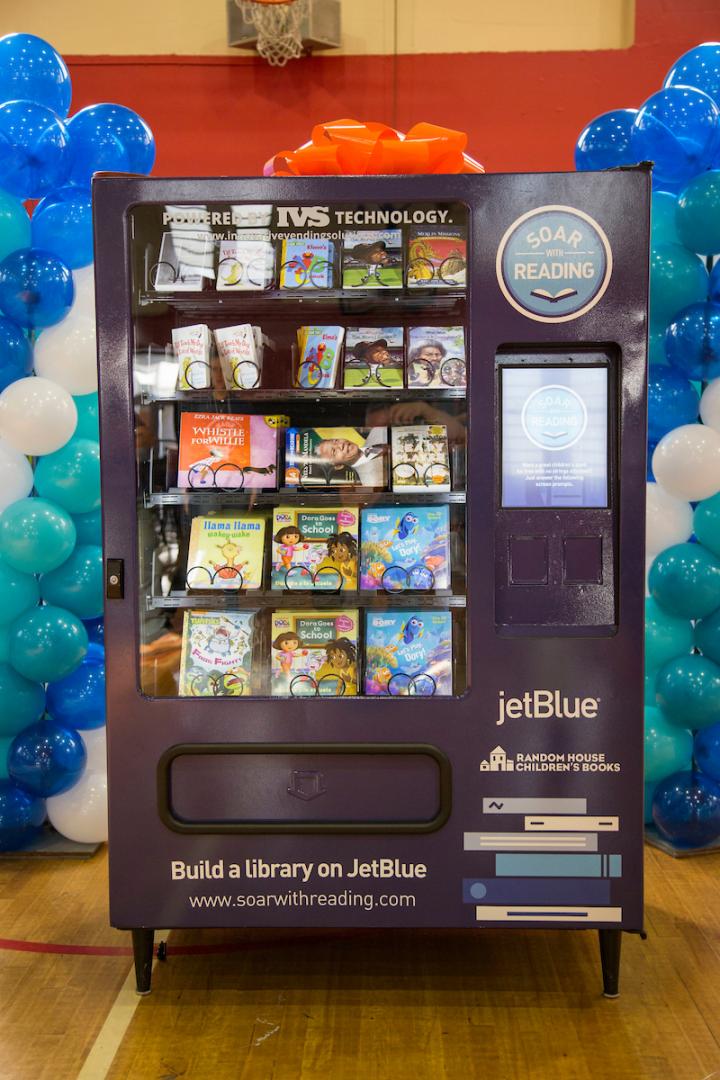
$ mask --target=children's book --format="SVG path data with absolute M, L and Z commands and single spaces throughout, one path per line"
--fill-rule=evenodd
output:
M 335 251 L 333 241 L 320 237 L 304 239 L 283 239 L 281 250 L 280 289 L 307 290 L 330 288 L 334 285 L 334 265 Z
M 443 226 L 434 227 L 417 227 L 412 229 L 409 237 L 407 271 L 407 283 L 410 288 L 432 287 L 437 288 L 465 288 L 467 273 L 467 243 L 465 230 L 459 227 Z
M 357 659 L 359 612 L 353 609 L 316 611 L 299 609 L 274 611 L 271 622 L 271 693 L 275 696 L 355 696 L 358 690 Z
M 404 384 L 404 336 L 402 327 L 348 327 L 346 334 L 343 376 L 343 389 L 393 389 L 402 388 Z
M 176 386 L 178 390 L 206 389 L 212 385 L 211 353 L 211 334 L 208 326 L 203 323 L 190 326 L 172 328 L 171 334 L 173 350 L 177 364 Z
M 466 356 L 464 327 L 460 326 L 450 327 L 410 327 L 409 334 L 407 368 L 407 385 L 411 388 L 464 388 L 467 383 Z
M 253 647 L 255 612 L 224 612 L 191 610 L 184 613 L 179 686 L 179 696 L 247 696 L 251 694 Z
M 260 290 L 268 288 L 272 284 L 274 269 L 274 250 L 270 237 L 270 231 L 266 229 L 247 229 L 238 231 L 235 238 L 220 241 L 216 285 L 217 290 Z
M 385 488 L 387 483 L 387 469 L 389 453 L 388 429 L 384 427 L 370 428 L 336 427 L 301 428 L 289 427 L 286 433 L 285 482 L 289 486 L 314 486 L 337 485 Z
M 452 621 L 450 612 L 440 610 L 366 611 L 364 688 L 367 695 L 413 696 L 452 695 Z
M 182 489 L 207 489 L 218 488 L 236 490 L 246 488 L 277 489 L 278 417 L 224 413 L 207 413 L 183 412 L 181 416 L 178 467 L 178 487 Z
M 449 510 L 447 505 L 415 507 L 369 507 L 361 510 L 361 589 L 384 589 L 388 591 L 448 589 L 450 585 Z
M 349 231 L 344 234 L 342 248 L 342 289 L 363 288 L 403 288 L 402 259 L 402 233 L 400 229 Z
M 262 328 L 247 324 L 240 324 L 235 326 L 216 328 L 213 332 L 225 386 L 228 389 L 253 389 L 260 386 L 262 376 L 263 348 Z
M 391 428 L 392 446 L 392 490 L 408 493 L 450 492 L 450 473 L 447 428 L 443 425 L 414 425 Z
M 358 511 L 354 508 L 326 507 L 314 508 L 279 506 L 273 512 L 273 526 L 271 589 L 334 591 L 357 589 L 358 543 Z
M 345 332 L 343 326 L 303 326 L 297 330 L 298 348 L 298 363 L 295 379 L 297 387 L 305 389 L 322 390 L 335 388 L 339 356 Z
M 192 521 L 186 572 L 186 584 L 188 589 L 258 589 L 262 586 L 265 522 L 263 517 L 240 512 L 236 514 L 202 515 L 194 517 Z
M 157 263 L 150 270 L 150 285 L 156 292 L 200 291 L 214 279 L 217 244 L 208 226 L 197 224 L 182 225 L 174 223 L 169 231 L 163 234 Z M 174 207 L 165 207 L 166 211 L 171 212 Z M 193 208 L 182 207 L 182 211 Z

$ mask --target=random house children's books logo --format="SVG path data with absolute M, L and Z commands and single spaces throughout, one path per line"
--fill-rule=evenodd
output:
M 548 205 L 532 210 L 515 220 L 503 235 L 496 257 L 496 270 L 499 286 L 508 302 L 520 313 L 536 321 L 558 323 L 578 318 L 596 305 L 607 289 L 612 271 L 612 252 L 607 236 L 599 224 L 583 211 L 562 205 Z

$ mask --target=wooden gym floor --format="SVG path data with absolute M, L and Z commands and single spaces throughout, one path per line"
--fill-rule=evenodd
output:
M 104 849 L 90 861 L 0 861 L 0 1072 L 1 1080 L 178 1080 L 433 1080 L 479 1078 L 490 1080 L 705 1080 L 720 1073 L 720 854 L 676 861 L 654 849 L 646 849 L 648 940 L 625 936 L 620 999 L 601 998 L 596 933 L 585 931 L 382 932 L 372 931 L 172 932 L 169 962 L 156 964 L 151 996 L 140 999 L 134 994 L 129 955 L 64 954 L 21 951 L 10 940 L 125 949 L 129 936 L 106 926 L 106 855 Z M 229 947 L 202 955 L 171 952 L 191 944 Z

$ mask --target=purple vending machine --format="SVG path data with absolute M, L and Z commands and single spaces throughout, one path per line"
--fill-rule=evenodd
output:
M 154 928 L 280 926 L 597 928 L 606 994 L 617 994 L 621 931 L 642 931 L 642 749 L 646 325 L 650 178 L 646 167 L 602 173 L 297 179 L 97 179 L 94 184 L 104 500 L 112 924 L 132 931 L 139 991 L 149 991 Z

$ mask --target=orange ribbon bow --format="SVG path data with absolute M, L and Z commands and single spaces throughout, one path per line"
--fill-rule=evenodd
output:
M 416 124 L 405 134 L 381 123 L 341 119 L 314 126 L 310 141 L 297 149 L 279 152 L 264 165 L 264 175 L 281 176 L 310 175 L 372 174 L 483 173 L 484 167 L 465 152 L 467 133 L 424 122 Z

